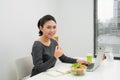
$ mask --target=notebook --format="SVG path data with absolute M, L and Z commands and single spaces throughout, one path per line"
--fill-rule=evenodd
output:
M 102 61 L 103 54 L 101 53 L 97 54 L 97 57 L 95 59 L 95 63 L 91 63 L 91 64 L 87 66 L 87 72 L 91 72 L 95 70 L 101 65 Z
M 70 69 L 68 67 L 60 66 L 56 66 L 58 67 L 47 70 L 46 74 L 51 76 L 58 77 L 56 76 L 61 76 L 67 74 L 67 73 Z M 61 65 L 62 65 L 62 64 L 61 63 Z
M 63 75 L 64 74 L 55 70 L 50 70 L 52 71 L 47 71 L 46 73 L 47 75 L 55 77 Z

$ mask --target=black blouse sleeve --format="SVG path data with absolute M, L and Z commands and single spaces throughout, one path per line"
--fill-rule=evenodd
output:
M 37 69 L 37 70 L 39 73 L 45 71 L 54 65 L 56 61 L 56 58 L 54 56 L 50 56 L 52 57 L 48 60 L 49 61 L 43 62 L 43 53 L 42 55 L 43 51 L 42 47 L 38 46 L 33 46 L 32 53 L 33 60 L 34 68 Z
M 76 63 L 76 60 L 78 60 L 70 57 L 67 57 L 67 56 L 63 54 L 60 58 L 59 56 L 60 61 L 64 62 L 65 63 Z

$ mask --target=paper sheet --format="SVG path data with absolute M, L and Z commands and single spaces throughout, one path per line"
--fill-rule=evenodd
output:
M 64 75 L 64 74 L 55 70 L 50 70 L 52 71 L 47 71 L 46 74 L 51 76 L 55 76 L 53 77 L 58 76 Z

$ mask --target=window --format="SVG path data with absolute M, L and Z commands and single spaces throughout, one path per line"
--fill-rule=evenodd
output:
M 94 56 L 96 56 L 97 52 L 100 51 L 99 49 L 101 49 L 101 51 L 106 52 L 104 51 L 108 51 L 112 53 L 115 59 L 120 59 L 120 0 L 94 0 L 94 44 L 95 42 L 94 47 L 94 54 L 95 52 Z

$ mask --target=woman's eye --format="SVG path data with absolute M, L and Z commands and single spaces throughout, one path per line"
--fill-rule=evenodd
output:
M 54 29 L 56 29 L 56 26 L 53 26 Z
M 48 26 L 47 29 L 50 29 L 52 27 Z

